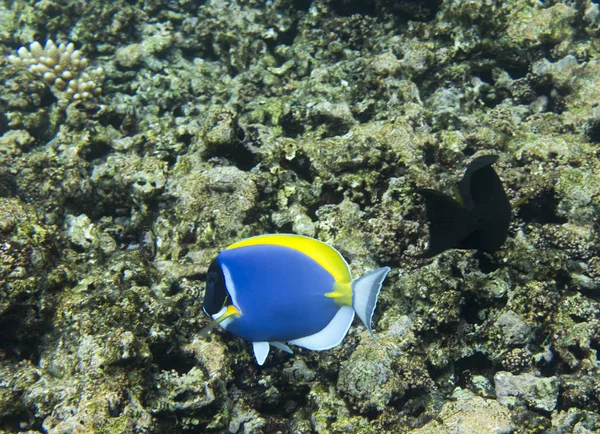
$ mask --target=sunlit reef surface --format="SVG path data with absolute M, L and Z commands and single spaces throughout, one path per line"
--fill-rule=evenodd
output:
M 227 433 L 447 433 L 454 429 L 477 433 L 597 432 L 600 428 L 600 260 L 598 256 L 600 196 L 600 14 L 597 2 L 536 0 L 410 2 L 386 0 L 212 0 L 47 1 L 5 0 L 0 1 L 0 348 L 0 430 L 60 433 Z M 256 366 L 249 344 L 219 330 L 201 338 L 197 332 L 208 323 L 201 310 L 206 268 L 220 249 L 244 237 L 276 231 L 312 236 L 333 245 L 347 258 L 356 277 L 379 266 L 391 266 L 374 319 L 375 341 L 357 321 L 340 347 L 321 353 L 295 348 L 294 356 L 274 350 L 262 368 Z M 531 200 L 514 210 L 508 240 L 495 254 L 450 250 L 428 261 L 413 258 L 426 249 L 427 223 L 418 187 L 449 193 L 473 157 L 499 154 L 495 167 L 512 203 L 532 193 Z M 9 59 L 21 47 L 50 39 L 80 49 L 90 70 L 103 71 L 103 84 L 86 98 L 68 99 L 46 80 Z

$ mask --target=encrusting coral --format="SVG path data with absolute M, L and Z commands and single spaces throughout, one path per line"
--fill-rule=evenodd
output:
M 73 100 L 87 100 L 100 93 L 102 83 L 104 79 L 104 69 L 99 67 L 86 71 L 88 60 L 83 56 L 81 51 L 76 50 L 73 43 L 60 43 L 58 46 L 49 38 L 43 47 L 38 41 L 32 42 L 28 48 L 22 46 L 17 51 L 17 55 L 9 55 L 8 59 L 13 65 L 25 67 L 31 73 L 42 78 L 51 88 L 52 92 L 60 99 Z

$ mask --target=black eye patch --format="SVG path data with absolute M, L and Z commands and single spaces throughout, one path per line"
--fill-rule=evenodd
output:
M 206 279 L 206 286 L 203 309 L 206 314 L 212 316 L 221 310 L 225 305 L 228 298 L 228 294 L 223 273 L 217 259 L 214 259 L 209 268 Z

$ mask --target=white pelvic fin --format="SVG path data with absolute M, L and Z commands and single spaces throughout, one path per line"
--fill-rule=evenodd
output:
M 290 341 L 290 343 L 296 345 L 312 350 L 324 350 L 332 348 L 338 345 L 346 335 L 354 318 L 354 310 L 349 306 L 342 306 L 327 326 L 320 331 L 312 335 Z
M 388 267 L 383 267 L 367 274 L 352 282 L 353 301 L 352 301 L 354 310 L 357 314 L 371 335 L 374 336 L 372 331 L 371 322 L 383 281 L 391 269 Z
M 276 341 L 274 342 L 269 342 L 270 344 L 276 348 L 277 348 L 290 354 L 293 354 L 293 351 L 285 344 L 281 342 Z
M 255 357 L 258 364 L 258 365 L 262 366 L 265 360 L 268 355 L 270 348 L 269 342 L 253 342 L 252 344 Z

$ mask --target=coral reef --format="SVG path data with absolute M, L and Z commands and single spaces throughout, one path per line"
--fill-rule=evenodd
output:
M 104 78 L 104 71 L 100 66 L 89 71 L 84 71 L 89 62 L 82 55 L 81 51 L 76 50 L 73 43 L 55 45 L 53 41 L 48 39 L 43 47 L 39 42 L 35 41 L 30 44 L 29 49 L 21 46 L 17 51 L 17 55 L 8 55 L 8 60 L 15 66 L 24 67 L 32 74 L 40 77 L 49 85 L 56 96 L 67 100 L 84 100 L 100 93 L 102 82 Z
M 6 66 L 0 73 L 0 432 L 184 433 L 188 432 L 241 433 L 432 433 L 463 432 L 584 433 L 600 431 L 600 149 L 600 7 L 594 1 L 428 1 L 354 0 L 192 1 L 184 0 L 50 1 L 0 0 L 0 53 Z M 357 323 L 339 347 L 319 353 L 296 348 L 293 355 L 275 350 L 263 367 L 257 367 L 246 343 L 218 330 L 205 337 L 198 334 L 207 321 L 201 309 L 207 267 L 220 249 L 245 236 L 288 231 L 328 241 L 346 257 L 354 276 L 384 265 L 392 267 L 374 317 L 375 340 Z M 512 204 L 530 198 L 514 209 L 508 239 L 495 254 L 450 250 L 430 260 L 416 259 L 428 239 L 424 208 L 417 187 L 449 192 L 472 159 L 487 154 L 500 155 L 495 166 Z

